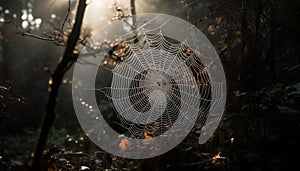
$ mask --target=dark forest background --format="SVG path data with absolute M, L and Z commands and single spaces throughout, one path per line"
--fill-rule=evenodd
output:
M 85 8 L 83 0 L 14 0 L 0 0 L 0 170 L 29 170 L 32 163 L 38 163 L 38 167 L 31 167 L 36 170 L 181 170 L 289 170 L 297 165 L 300 145 L 299 139 L 300 127 L 300 57 L 298 51 L 300 47 L 300 21 L 300 2 L 289 0 L 143 0 L 108 1 L 93 0 L 88 2 L 84 18 L 77 12 Z M 169 14 L 184 19 L 197 26 L 210 40 L 219 54 L 226 74 L 227 84 L 227 105 L 221 124 L 211 139 L 203 145 L 198 144 L 199 131 L 194 131 L 176 148 L 161 156 L 143 160 L 132 160 L 116 157 L 105 152 L 92 143 L 81 129 L 74 112 L 72 100 L 72 67 L 66 66 L 61 71 L 59 65 L 71 64 L 81 47 L 81 41 L 120 16 L 120 10 L 127 15 L 149 12 Z M 57 82 L 59 88 L 56 105 L 52 112 L 56 114 L 50 128 L 45 147 L 38 143 L 40 130 L 45 114 L 50 113 L 49 100 L 54 89 Z M 33 158 L 37 146 L 42 147 L 41 156 L 34 162 Z M 71 42 L 70 37 L 77 38 Z M 130 7 L 135 4 L 134 10 Z

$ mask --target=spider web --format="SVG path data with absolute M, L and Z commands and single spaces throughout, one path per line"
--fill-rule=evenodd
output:
M 206 120 L 211 104 L 211 83 L 207 69 L 201 62 L 200 57 L 205 57 L 198 51 L 194 51 L 190 48 L 188 40 L 180 42 L 164 36 L 160 28 L 149 30 L 143 28 L 137 31 L 137 35 L 123 41 L 125 45 L 120 55 L 123 60 L 118 62 L 115 66 L 111 68 L 104 64 L 101 67 L 111 72 L 112 76 L 111 82 L 109 86 L 95 86 L 96 90 L 102 93 L 106 96 L 107 102 L 111 104 L 113 113 L 109 118 L 105 116 L 107 122 L 118 132 L 124 134 L 128 137 L 132 138 L 141 139 L 150 138 L 162 135 L 170 136 L 173 132 L 168 132 L 169 128 L 176 126 L 176 129 L 181 129 L 185 130 L 194 126 L 201 128 Z M 98 74 L 103 75 L 100 71 Z
M 93 47 L 83 49 L 74 68 L 72 84 L 72 93 L 74 108 L 81 126 L 92 141 L 104 150 L 118 156 L 137 159 L 142 159 L 160 155 L 170 150 L 180 143 L 194 127 L 200 134 L 198 143 L 203 144 L 212 136 L 220 121 L 223 113 L 226 99 L 226 83 L 225 76 L 221 62 L 214 48 L 206 37 L 196 27 L 185 21 L 175 17 L 163 14 L 143 14 L 137 16 L 137 27 L 133 32 L 123 21 L 115 21 L 103 30 L 92 36 L 88 43 Z M 96 43 L 118 39 L 118 43 L 103 47 Z

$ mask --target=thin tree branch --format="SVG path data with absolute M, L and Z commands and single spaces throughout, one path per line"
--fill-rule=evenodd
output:
M 18 22 L 6 21 L 5 21 L 1 23 L 8 24 L 13 24 L 15 25 L 17 30 L 16 34 L 19 34 L 23 36 L 26 36 L 41 40 L 46 41 L 55 42 L 56 45 L 60 46 L 64 46 L 66 45 L 58 41 L 60 40 L 59 37 L 63 37 L 65 34 L 63 30 L 68 19 L 70 14 L 71 8 L 71 4 L 70 0 L 68 0 L 68 6 L 67 13 L 62 24 L 60 29 L 58 28 L 54 28 L 56 32 L 57 33 L 53 36 L 48 36 L 48 37 L 35 34 L 29 32 L 31 31 L 30 29 L 26 30 L 22 28 L 16 23 Z M 59 42 L 56 42 L 57 41 Z
M 71 9 L 71 5 L 70 0 L 68 0 L 68 6 L 67 13 L 61 26 L 61 30 L 60 28 L 61 32 L 63 32 L 63 31 L 65 24 L 69 17 Z
M 212 9 L 210 8 L 211 13 L 210 11 L 209 14 L 198 19 L 197 20 L 194 24 L 196 27 L 197 25 L 198 24 L 203 21 L 208 19 L 208 17 L 209 17 L 219 9 L 219 8 L 224 7 L 224 5 L 229 3 L 231 0 L 226 0 L 228 1 L 224 1 L 224 2 L 220 4 L 216 7 Z
M 135 30 L 136 28 L 136 13 L 135 0 L 130 0 L 131 11 L 132 19 L 132 25 Z
M 56 41 L 57 39 L 57 37 L 45 37 L 38 35 L 29 33 L 29 30 L 27 30 L 27 31 L 19 27 L 17 27 L 18 32 L 15 33 L 18 34 L 19 34 L 23 36 L 26 36 L 34 38 L 41 40 L 48 41 Z

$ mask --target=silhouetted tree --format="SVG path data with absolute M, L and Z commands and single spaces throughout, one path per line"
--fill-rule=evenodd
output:
M 67 41 L 67 45 L 62 59 L 51 76 L 52 80 L 51 89 L 49 94 L 48 101 L 46 107 L 46 112 L 40 135 L 37 144 L 32 164 L 32 170 L 40 170 L 41 166 L 41 161 L 44 149 L 50 129 L 54 121 L 56 116 L 55 112 L 56 102 L 60 86 L 62 82 L 65 73 L 72 65 L 76 60 L 77 56 L 73 52 L 79 38 L 83 19 L 86 6 L 86 0 L 79 0 L 75 21 L 75 23 Z

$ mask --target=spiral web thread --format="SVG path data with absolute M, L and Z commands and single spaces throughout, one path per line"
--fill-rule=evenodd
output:
M 152 30 L 150 31 L 143 28 L 138 31 L 138 35 L 131 38 L 124 40 L 125 48 L 121 49 L 122 57 L 124 60 L 120 62 L 113 68 L 104 67 L 113 73 L 113 79 L 110 87 L 105 87 L 95 88 L 107 96 L 113 104 L 120 125 L 128 131 L 126 136 L 142 139 L 161 135 L 177 122 L 183 119 L 186 119 L 191 122 L 181 124 L 177 124 L 177 129 L 184 129 L 192 127 L 196 124 L 197 128 L 203 126 L 211 105 L 211 81 L 207 69 L 200 61 L 200 56 L 205 57 L 201 52 L 190 49 L 187 40 L 181 43 L 165 37 L 158 28 L 154 35 Z M 195 113 L 197 116 L 192 115 L 188 113 Z M 218 92 L 222 94 L 222 88 Z M 198 120 L 195 122 L 195 116 Z M 213 106 L 218 106 L 218 103 Z

